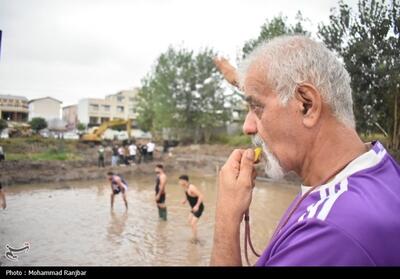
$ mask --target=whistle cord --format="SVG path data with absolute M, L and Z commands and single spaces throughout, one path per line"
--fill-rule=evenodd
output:
M 253 245 L 251 240 L 250 229 L 250 225 L 249 221 L 250 219 L 249 215 L 249 211 L 248 209 L 245 213 L 244 217 L 245 223 L 244 243 L 244 249 L 246 261 L 249 266 L 251 266 L 248 255 L 248 248 L 247 248 L 249 245 L 251 250 L 255 256 L 260 257 L 260 254 L 256 252 Z

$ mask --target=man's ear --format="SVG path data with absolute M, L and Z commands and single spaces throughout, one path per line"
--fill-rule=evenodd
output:
M 318 90 L 313 86 L 309 84 L 305 83 L 305 84 L 298 85 L 295 91 L 295 97 L 298 102 L 299 109 L 303 116 L 303 123 L 306 127 L 310 128 L 316 125 L 321 115 L 322 109 L 322 99 L 320 94 Z

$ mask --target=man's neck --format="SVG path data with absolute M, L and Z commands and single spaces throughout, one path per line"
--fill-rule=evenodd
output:
M 344 168 L 352 161 L 359 156 L 367 151 L 367 147 L 361 140 L 354 129 L 352 129 L 340 124 L 326 125 L 325 128 L 321 128 L 318 135 L 304 158 L 300 172 L 301 177 L 304 185 L 314 186 L 318 185 L 325 184 Z

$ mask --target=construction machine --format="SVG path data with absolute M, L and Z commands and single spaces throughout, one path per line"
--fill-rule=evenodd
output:
M 104 122 L 97 128 L 95 128 L 89 133 L 84 134 L 81 138 L 81 141 L 88 143 L 99 143 L 102 141 L 101 137 L 104 132 L 109 128 L 124 125 L 126 125 L 126 128 L 129 139 L 130 139 L 131 135 L 131 121 L 130 119 L 126 120 L 122 119 L 115 119 L 108 121 Z

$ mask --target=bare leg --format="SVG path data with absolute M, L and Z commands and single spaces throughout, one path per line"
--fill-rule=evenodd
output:
M 111 210 L 113 210 L 114 200 L 114 198 L 115 196 L 113 192 L 111 195 Z
M 126 193 L 125 191 L 122 195 L 122 197 L 124 201 L 126 209 L 127 211 L 128 209 L 128 204 L 126 194 Z
M 198 241 L 197 234 L 197 228 L 198 218 L 193 215 L 191 221 L 192 232 L 193 240 L 196 243 Z

